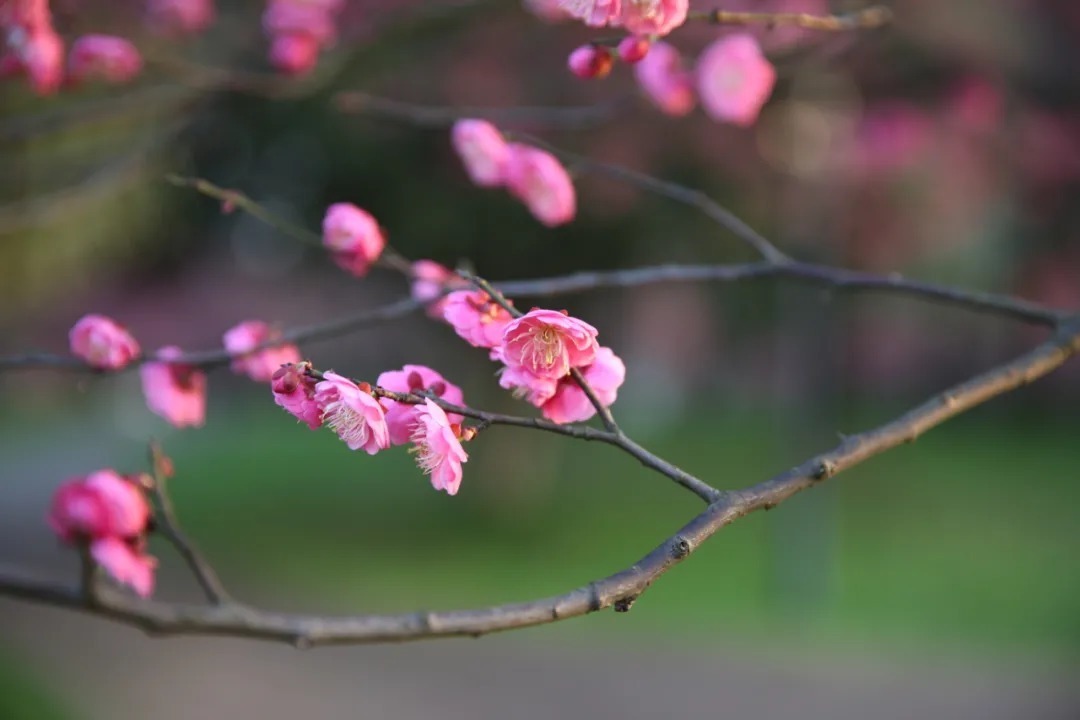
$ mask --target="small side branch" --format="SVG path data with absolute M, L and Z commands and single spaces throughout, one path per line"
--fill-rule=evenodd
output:
M 892 10 L 882 5 L 877 5 L 849 13 L 823 16 L 801 13 L 782 13 L 740 12 L 717 10 L 690 13 L 688 20 L 701 20 L 720 25 L 763 25 L 768 27 L 789 26 L 827 32 L 843 32 L 878 28 L 890 23 L 893 18 Z

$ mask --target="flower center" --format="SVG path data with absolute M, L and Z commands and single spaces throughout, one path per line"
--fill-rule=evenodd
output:
M 440 466 L 444 458 L 433 450 L 427 439 L 427 430 L 422 422 L 416 425 L 410 438 L 413 443 L 408 452 L 413 455 L 417 465 L 425 475 L 430 475 Z
M 563 354 L 562 335 L 554 328 L 550 326 L 545 326 L 533 333 L 528 349 L 531 365 L 550 369 Z
M 323 421 L 328 426 L 344 441 L 348 444 L 355 444 L 362 445 L 366 443 L 368 428 L 367 423 L 363 415 L 357 412 L 340 400 L 328 403 L 323 414 Z

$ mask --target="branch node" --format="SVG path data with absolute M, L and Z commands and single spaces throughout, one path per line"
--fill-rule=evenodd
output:
M 624 613 L 629 612 L 639 596 L 634 594 L 615 600 L 613 607 L 616 613 Z
M 830 460 L 826 459 L 821 461 L 820 461 L 812 476 L 813 480 L 823 480 L 832 477 L 837 471 L 836 463 Z
M 680 560 L 689 555 L 693 549 L 691 543 L 685 538 L 680 535 L 673 537 L 671 552 L 672 559 Z

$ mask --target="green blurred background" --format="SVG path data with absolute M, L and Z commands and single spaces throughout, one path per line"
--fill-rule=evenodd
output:
M 603 82 L 581 83 L 564 71 L 565 54 L 592 35 L 581 26 L 543 24 L 516 3 L 350 3 L 339 44 L 308 79 L 275 79 L 264 65 L 258 3 L 229 5 L 208 34 L 179 44 L 145 35 L 137 14 L 94 2 L 53 3 L 64 36 L 102 28 L 137 39 L 149 69 L 134 85 L 34 97 L 18 82 L 0 83 L 0 352 L 64 350 L 66 329 L 85 311 L 105 312 L 127 324 L 146 347 L 213 348 L 233 323 L 255 317 L 291 325 L 342 315 L 404 295 L 405 282 L 386 273 L 356 283 L 331 266 L 321 252 L 163 180 L 167 171 L 193 174 L 242 190 L 283 216 L 316 230 L 327 203 L 352 200 L 378 217 L 395 248 L 410 258 L 469 263 L 490 279 L 508 279 L 663 262 L 738 262 L 752 258 L 735 239 L 691 210 L 602 178 L 578 177 L 580 219 L 559 230 L 546 230 L 505 194 L 471 187 L 449 148 L 447 129 L 338 111 L 334 96 L 350 89 L 417 104 L 488 107 L 600 105 L 618 110 L 574 128 L 496 111 L 497 121 L 598 159 L 625 164 L 705 190 L 797 257 L 1009 293 L 1074 308 L 1080 305 L 1080 93 L 1075 46 L 1080 16 L 1073 2 L 935 3 L 901 0 L 894 29 L 851 36 L 760 35 L 781 79 L 756 128 L 717 126 L 700 114 L 669 120 L 638 97 L 625 67 Z M 330 433 L 310 433 L 272 405 L 267 391 L 223 370 L 212 374 L 208 424 L 200 431 L 173 432 L 144 408 L 135 375 L 89 379 L 35 371 L 0 377 L 0 563 L 70 575 L 75 561 L 50 536 L 41 519 L 52 490 L 65 478 L 101 467 L 141 470 L 148 437 L 161 437 L 178 470 L 172 486 L 181 518 L 233 588 L 266 606 L 343 613 L 484 605 L 558 593 L 631 564 L 698 511 L 692 497 L 612 449 L 508 428 L 491 429 L 472 445 L 461 494 L 434 493 L 404 452 L 350 454 Z M 1076 677 L 1080 636 L 1077 502 L 1080 498 L 1080 374 L 1075 363 L 1031 388 L 977 410 L 779 507 L 736 522 L 659 582 L 624 617 L 609 613 L 483 642 L 508 652 L 504 665 L 560 653 L 736 658 L 753 675 L 802 658 L 838 670 L 836 688 L 823 691 L 822 717 L 859 716 L 841 703 L 857 682 L 851 657 L 887 658 L 911 668 L 945 662 L 949 679 L 987 664 L 1031 669 L 1053 692 L 975 683 L 997 712 L 1066 717 L 1079 700 L 1047 677 Z M 1036 342 L 1040 332 L 909 300 L 854 297 L 762 284 L 747 287 L 661 286 L 560 298 L 556 303 L 595 324 L 629 368 L 615 413 L 640 443 L 721 488 L 738 488 L 769 476 Z M 116 688 L 139 682 L 150 707 L 222 641 L 149 640 L 132 652 L 130 631 L 5 602 L 0 620 L 0 717 L 129 717 L 140 706 Z M 316 364 L 368 378 L 408 362 L 431 364 L 461 386 L 474 407 L 528 413 L 498 389 L 490 363 L 443 326 L 419 317 L 301 348 Z M 161 596 L 189 597 L 193 589 L 168 548 L 154 546 L 162 561 Z M 671 39 L 690 57 L 719 31 L 693 28 Z M 288 660 L 298 694 L 317 692 L 303 660 Z M 771 11 L 829 4 L 748 0 L 730 5 Z M 174 661 L 134 677 L 141 653 Z M 429 651 L 412 646 L 393 657 L 408 667 Z M 224 676 L 220 698 L 251 694 Z M 379 647 L 339 662 L 380 663 Z M 892 717 L 884 690 L 867 712 Z M 250 706 L 224 704 L 233 717 L 255 716 Z M 776 715 L 748 701 L 746 717 Z M 467 648 L 460 667 L 485 667 Z M 574 716 L 583 708 L 569 699 L 559 712 Z M 412 716 L 403 706 L 385 705 L 385 714 Z M 901 693 L 915 703 L 923 683 Z M 975 704 L 971 717 L 999 716 Z M 258 669 L 269 653 L 244 658 Z

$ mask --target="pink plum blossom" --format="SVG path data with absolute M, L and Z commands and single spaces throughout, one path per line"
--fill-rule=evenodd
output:
M 231 366 L 234 372 L 247 374 L 255 382 L 269 382 L 276 371 L 284 364 L 297 363 L 301 360 L 299 349 L 293 344 L 285 342 L 274 343 L 282 337 L 280 332 L 263 321 L 249 320 L 240 323 L 227 331 L 222 338 L 226 350 L 233 358 Z M 272 346 L 259 348 L 273 342 Z
M 576 212 L 576 193 L 570 176 L 559 160 L 549 152 L 530 146 L 514 143 L 509 146 L 510 151 L 506 166 L 506 184 L 511 193 L 525 204 L 535 218 L 548 227 L 554 227 L 572 221 Z
M 323 222 L 323 242 L 330 252 L 332 258 L 339 267 L 359 277 L 365 276 L 371 264 L 378 259 L 386 245 L 385 237 L 375 218 L 369 213 L 350 203 L 344 202 L 331 205 L 326 211 Z
M 537 17 L 547 22 L 557 22 L 568 19 L 571 16 L 562 7 L 562 0 L 524 0 L 523 3 L 526 9 Z
M 68 70 L 70 79 L 75 82 L 96 78 L 115 84 L 128 82 L 138 75 L 142 68 L 142 59 L 140 53 L 131 42 L 123 38 L 108 35 L 90 34 L 78 38 L 73 44 L 69 53 Z
M 606 25 L 615 25 L 619 23 L 622 0 L 559 0 L 559 6 L 570 16 L 581 20 L 590 27 L 600 27 Z
M 656 42 L 646 56 L 635 65 L 634 72 L 637 83 L 649 100 L 664 113 L 676 117 L 687 115 L 694 107 L 696 102 L 692 75 L 684 68 L 680 54 L 673 46 L 662 42 Z
M 567 64 L 571 72 L 579 78 L 588 79 L 597 79 L 605 77 L 609 74 L 614 64 L 613 56 L 607 48 L 592 43 L 588 43 L 579 47 L 572 51 L 568 58 Z
M 146 362 L 139 368 L 143 392 L 150 410 L 177 427 L 199 427 L 205 422 L 206 391 L 207 385 L 205 373 L 191 365 L 166 361 L 182 356 L 181 350 L 173 345 L 159 349 L 156 357 L 161 361 Z
M 372 455 L 390 446 L 389 432 L 383 408 L 375 398 L 350 380 L 332 372 L 325 372 L 322 380 L 316 384 L 314 398 L 322 414 L 322 421 L 342 439 L 351 450 L 362 449 Z
M 109 511 L 104 499 L 97 491 L 87 486 L 83 477 L 65 483 L 58 488 L 53 497 L 47 520 L 49 524 L 59 537 L 66 542 L 73 542 L 80 537 L 104 537 L 110 532 Z
M 315 400 L 315 380 L 305 373 L 302 365 L 288 364 L 279 368 L 272 376 L 271 385 L 275 403 L 289 412 L 314 430 L 322 426 L 322 412 Z
M 508 145 L 497 128 L 488 121 L 477 119 L 464 119 L 456 122 L 451 130 L 451 138 L 454 149 L 460 157 L 471 180 L 477 185 L 483 187 L 497 187 L 505 183 L 506 165 L 509 153 Z
M 582 369 L 583 376 L 602 405 L 607 408 L 615 402 L 618 390 L 624 382 L 626 370 L 624 363 L 610 348 L 600 347 L 592 364 Z M 585 393 L 573 378 L 565 378 L 559 381 L 557 390 L 551 398 L 541 406 L 541 413 L 548 419 L 557 423 L 579 422 L 587 420 L 596 414 L 596 409 Z
M 468 457 L 450 420 L 442 409 L 429 399 L 425 399 L 424 404 L 417 407 L 416 416 L 417 420 L 411 437 L 417 464 L 425 474 L 430 475 L 432 486 L 437 490 L 444 490 L 450 495 L 454 495 L 458 492 L 462 479 L 462 463 L 466 462 Z
M 621 23 L 627 31 L 639 35 L 663 36 L 685 23 L 689 8 L 689 0 L 623 0 Z
M 459 387 L 448 382 L 436 371 L 423 365 L 405 365 L 402 370 L 382 372 L 377 379 L 377 385 L 383 389 L 401 393 L 429 392 L 449 403 L 456 405 L 463 405 L 463 393 Z M 391 445 L 401 445 L 409 442 L 418 419 L 417 413 L 418 405 L 398 402 L 388 398 L 381 398 L 379 402 L 384 408 L 387 425 L 389 429 Z M 460 423 L 463 418 L 456 414 L 450 414 L 450 423 Z
M 309 35 L 291 34 L 276 36 L 272 41 L 269 56 L 270 62 L 274 68 L 288 75 L 303 75 L 309 73 L 318 62 L 320 47 L 317 41 Z
M 486 292 L 461 290 L 446 295 L 443 316 L 459 336 L 474 347 L 495 348 L 501 344 L 505 327 L 512 319 L 510 313 L 493 300 Z
M 271 43 L 270 61 L 277 69 L 290 74 L 304 74 L 315 66 L 320 51 L 335 44 L 337 32 L 337 16 L 345 4 L 342 0 L 269 0 L 263 15 L 263 28 Z
M 552 378 L 544 377 L 538 377 L 520 368 L 503 367 L 499 372 L 499 382 L 500 386 L 513 392 L 514 397 L 525 400 L 537 408 L 541 407 L 554 396 L 559 386 L 560 381 Z
M 83 359 L 93 367 L 106 370 L 117 370 L 126 366 L 140 354 L 140 347 L 137 342 L 127 330 L 110 318 L 92 313 L 81 318 L 69 332 L 70 351 L 75 355 Z
M 594 361 L 598 347 L 596 339 L 598 332 L 594 327 L 562 312 L 537 308 L 511 321 L 504 330 L 501 357 L 509 368 L 523 370 L 539 378 L 560 379 L 569 373 L 570 369 L 587 366 Z
M 145 598 L 151 596 L 154 586 L 154 572 L 156 565 L 156 559 L 137 550 L 130 543 L 115 537 L 108 537 L 96 540 L 90 546 L 91 557 L 100 565 L 119 583 L 129 586 L 140 596 Z
M 638 62 L 646 57 L 652 45 L 650 38 L 630 35 L 620 41 L 617 47 L 618 54 L 621 61 L 628 64 L 633 64 Z
M 214 0 L 148 0 L 146 8 L 146 19 L 149 26 L 156 32 L 167 34 L 193 34 L 203 31 L 212 23 L 216 14 Z
M 52 94 L 60 87 L 64 74 L 64 43 L 53 27 L 51 14 L 47 0 L 7 0 L 0 3 L 0 57 L 0 72 L 3 76 L 25 73 L 34 92 L 40 95 Z
M 73 542 L 81 538 L 122 537 L 135 537 L 145 532 L 150 516 L 150 509 L 140 489 L 132 482 L 124 478 L 112 470 L 104 469 L 65 483 L 54 494 L 48 518 L 51 527 L 65 542 Z
M 742 126 L 750 126 L 755 122 L 762 107 L 771 94 L 776 78 L 775 69 L 764 56 L 754 36 L 747 33 L 739 33 L 719 39 L 709 46 L 699 58 L 696 69 L 698 90 L 703 108 L 707 114 L 715 120 Z

